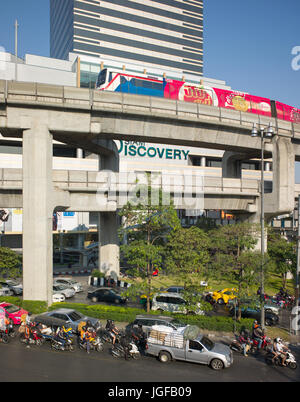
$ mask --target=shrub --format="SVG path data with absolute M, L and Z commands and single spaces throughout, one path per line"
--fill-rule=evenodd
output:
M 20 307 L 33 314 L 39 314 L 47 311 L 47 303 L 43 301 L 35 301 L 23 300 L 18 297 L 10 296 L 6 297 L 0 297 L 0 302 L 5 302 L 13 304 Z
M 121 322 L 130 322 L 134 320 L 137 315 L 143 313 L 142 309 L 125 307 L 104 305 L 91 305 L 72 303 L 54 303 L 48 310 L 54 310 L 58 308 L 66 308 L 75 309 L 85 315 L 100 319 L 112 319 Z M 199 328 L 214 331 L 233 332 L 234 328 L 234 320 L 230 317 L 215 316 L 213 317 L 193 315 L 175 314 L 164 312 L 163 315 L 172 316 L 187 324 L 193 325 L 197 325 Z M 253 322 L 251 319 L 241 319 L 241 321 L 235 323 L 235 327 L 238 332 L 242 326 L 250 330 Z M 148 314 L 155 315 L 160 315 L 160 313 L 152 311 Z
M 94 269 L 91 273 L 91 277 L 102 278 L 106 277 L 104 276 L 106 275 L 102 272 L 99 272 L 101 271 L 95 269 L 95 271 Z

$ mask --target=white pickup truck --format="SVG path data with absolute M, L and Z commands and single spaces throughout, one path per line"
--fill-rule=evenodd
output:
M 223 368 L 227 368 L 231 366 L 233 362 L 233 357 L 232 352 L 229 347 L 220 343 L 215 343 L 209 338 L 198 333 L 198 328 L 187 326 L 184 331 L 179 335 L 178 331 L 170 332 L 165 332 L 154 329 L 151 330 L 147 340 L 148 344 L 147 354 L 157 356 L 162 363 L 166 363 L 173 360 L 179 360 L 208 365 L 215 370 L 219 370 Z

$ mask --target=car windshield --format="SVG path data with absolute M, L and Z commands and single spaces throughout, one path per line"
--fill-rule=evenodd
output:
M 7 280 L 6 283 L 10 285 L 15 286 L 19 284 L 15 281 L 13 280 Z
M 71 312 L 73 313 L 68 314 L 69 318 L 73 321 L 77 321 L 85 316 L 80 313 L 75 311 Z
M 213 341 L 212 341 L 207 337 L 205 336 L 204 335 L 200 341 L 201 343 L 206 349 L 211 350 L 212 350 L 215 345 Z
M 176 319 L 174 320 L 173 321 L 172 319 L 171 324 L 177 328 L 186 326 L 187 325 L 182 322 Z
M 9 306 L 5 306 L 5 310 L 9 313 L 14 313 L 20 310 L 20 308 L 14 305 L 7 305 Z
M 67 290 L 68 288 L 68 287 L 62 284 L 56 284 L 55 286 L 60 290 Z

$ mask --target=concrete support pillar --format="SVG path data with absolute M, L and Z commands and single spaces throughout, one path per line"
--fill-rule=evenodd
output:
M 241 156 L 241 155 L 234 152 L 226 151 L 225 150 L 222 160 L 222 177 L 227 178 L 239 178 L 239 180 L 242 176 L 241 162 L 244 157 L 245 160 L 245 155 Z
M 99 252 L 99 270 L 107 275 L 109 275 L 117 279 L 119 276 L 120 271 L 119 264 L 119 255 L 118 228 L 118 217 L 116 212 L 100 212 L 99 215 L 99 222 L 98 227 L 100 230 L 99 235 L 100 239 Z
M 47 301 L 48 304 L 52 304 L 53 261 L 52 230 L 52 218 L 53 210 L 52 195 L 53 191 L 52 184 L 52 137 L 47 128 L 42 122 L 38 121 L 33 123 L 32 128 L 23 132 L 23 296 L 25 300 L 36 300 Z
M 202 156 L 201 155 L 200 161 L 200 165 L 201 167 L 205 167 L 206 165 L 206 157 Z
M 273 169 L 273 180 L 272 193 L 265 194 L 265 214 L 271 217 L 293 212 L 294 208 L 295 199 L 294 201 L 295 183 L 295 156 L 293 144 L 291 142 L 290 138 L 287 138 L 275 136 L 272 141 L 273 145 L 272 161 Z
M 102 272 L 115 278 L 116 280 L 119 276 L 120 271 L 119 252 L 118 227 L 118 216 L 117 212 L 99 212 L 98 217 L 98 237 L 99 241 L 98 264 L 100 272 Z M 109 170 L 115 172 L 119 172 L 119 155 L 118 150 L 114 142 L 112 140 L 108 145 L 112 151 L 109 155 L 103 155 L 99 156 L 99 171 L 104 170 Z

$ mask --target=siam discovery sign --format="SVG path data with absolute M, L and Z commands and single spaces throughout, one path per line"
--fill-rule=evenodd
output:
M 174 148 L 169 148 L 161 147 L 157 145 L 150 145 L 143 142 L 125 141 L 120 140 L 118 150 L 119 154 L 126 157 L 130 156 L 133 157 L 143 157 L 174 160 L 179 160 L 186 161 L 188 157 L 190 151 L 182 149 Z

